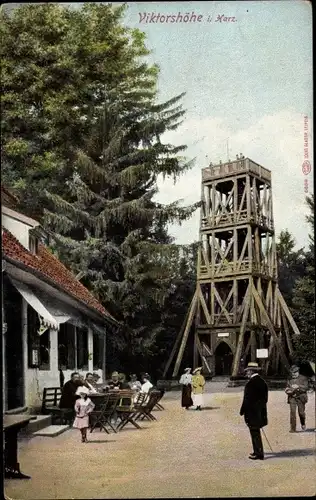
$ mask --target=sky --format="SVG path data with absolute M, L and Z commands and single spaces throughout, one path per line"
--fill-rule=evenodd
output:
M 272 171 L 273 210 L 277 235 L 286 228 L 295 236 L 298 248 L 308 244 L 308 226 L 305 220 L 308 211 L 305 201 L 304 181 L 308 183 L 308 193 L 313 191 L 312 105 L 312 10 L 310 2 L 302 0 L 284 0 L 279 1 L 171 2 L 127 2 L 128 7 L 124 21 L 127 26 L 146 32 L 148 48 L 152 51 L 149 60 L 158 64 L 160 68 L 158 86 L 159 98 L 164 101 L 185 91 L 183 105 L 186 113 L 183 124 L 176 131 L 165 133 L 164 141 L 176 145 L 187 144 L 186 156 L 188 160 L 195 158 L 194 166 L 174 184 L 172 179 L 159 180 L 158 202 L 170 203 L 180 198 L 185 206 L 200 200 L 201 169 L 213 164 L 235 158 L 239 152 Z M 172 224 L 170 231 L 177 243 L 186 244 L 199 239 L 199 211 L 191 219 L 180 226 Z M 303 175 L 302 168 L 304 157 L 304 132 L 308 134 L 308 146 L 307 157 L 312 167 L 310 175 Z M 165 22 L 168 15 L 182 16 L 182 22 L 169 22 Z M 79 8 L 81 4 L 72 3 L 73 7 Z M 304 116 L 307 126 L 304 131 Z
M 309 2 L 286 0 L 281 1 L 171 2 L 141 2 L 129 3 L 125 21 L 128 26 L 140 28 L 147 36 L 147 45 L 152 51 L 151 60 L 160 66 L 159 94 L 162 101 L 186 91 L 183 105 L 187 112 L 182 126 L 175 132 L 167 133 L 164 139 L 171 144 L 187 144 L 186 158 L 195 158 L 195 166 L 174 185 L 172 180 L 160 180 L 158 200 L 166 204 L 180 198 L 187 205 L 200 199 L 201 168 L 227 160 L 227 143 L 229 159 L 234 159 L 239 152 L 272 171 L 273 204 L 276 233 L 287 228 L 293 234 L 299 247 L 308 244 L 308 226 L 304 220 L 308 211 L 305 204 L 304 180 L 307 179 L 309 192 L 313 191 L 313 170 L 307 177 L 301 172 L 304 159 L 304 115 L 308 116 L 309 151 L 308 158 L 312 166 L 312 10 Z M 199 238 L 199 212 L 181 226 L 171 226 L 170 230 L 178 243 L 188 243 Z M 159 22 L 153 15 L 179 15 L 188 15 L 193 21 L 184 23 Z M 199 15 L 203 16 L 200 22 L 194 21 Z M 235 18 L 224 22 L 224 18 Z

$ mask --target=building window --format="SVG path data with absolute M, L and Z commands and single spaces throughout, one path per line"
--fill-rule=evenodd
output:
M 58 333 L 58 361 L 59 367 L 63 370 L 81 370 L 88 371 L 88 359 L 89 355 L 88 350 L 88 331 L 84 328 L 79 328 L 69 323 L 60 324 L 60 329 Z
M 43 370 L 49 370 L 50 368 L 50 330 L 49 328 L 41 335 L 40 336 L 40 348 L 39 357 L 40 363 L 39 368 Z
M 95 333 L 93 333 L 93 369 L 95 370 L 99 369 L 103 369 L 103 364 L 104 344 L 104 337 Z
M 38 252 L 38 239 L 34 235 L 30 235 L 29 238 L 29 251 L 34 254 L 36 255 Z
M 28 367 L 31 368 L 37 367 L 42 370 L 50 370 L 50 331 L 49 327 L 41 336 L 38 333 L 40 326 L 40 322 L 38 314 L 32 307 L 28 305 L 27 310 L 27 322 L 28 352 Z
M 88 359 L 89 355 L 88 348 L 88 332 L 87 328 L 77 328 L 77 369 L 84 370 L 88 370 Z
M 66 370 L 74 370 L 76 363 L 76 358 L 75 354 L 76 350 L 76 327 L 69 323 L 62 323 L 58 332 L 58 360 L 59 368 Z

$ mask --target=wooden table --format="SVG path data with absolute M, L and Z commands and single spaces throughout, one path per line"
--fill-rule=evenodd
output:
M 3 431 L 5 434 L 5 449 L 4 456 L 5 478 L 16 479 L 30 479 L 30 476 L 23 474 L 20 470 L 18 459 L 18 434 L 21 429 L 27 426 L 31 419 L 31 416 L 27 415 L 3 415 Z

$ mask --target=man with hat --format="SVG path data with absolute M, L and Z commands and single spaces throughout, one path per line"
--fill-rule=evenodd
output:
M 306 427 L 306 419 L 305 406 L 308 401 L 308 397 L 307 393 L 310 386 L 309 382 L 310 380 L 308 376 L 304 372 L 304 364 L 302 369 L 297 365 L 293 364 L 290 369 L 290 373 L 285 391 L 288 397 L 288 403 L 290 406 L 290 432 L 295 434 L 296 430 L 296 413 L 298 409 L 298 413 L 302 431 L 305 431 Z
M 267 415 L 268 389 L 267 384 L 259 374 L 261 369 L 258 364 L 254 362 L 250 362 L 246 368 L 245 371 L 249 380 L 245 386 L 243 402 L 240 411 L 240 415 L 244 417 L 246 424 L 249 428 L 253 446 L 253 452 L 249 456 L 250 459 L 255 460 L 264 460 L 264 453 L 260 429 L 268 424 Z

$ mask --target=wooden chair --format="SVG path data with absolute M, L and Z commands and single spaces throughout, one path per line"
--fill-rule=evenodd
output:
M 148 393 L 139 393 L 137 396 L 136 400 L 134 405 L 135 407 L 144 405 L 148 400 L 149 396 Z
M 113 426 L 111 421 L 116 411 L 117 406 L 120 399 L 120 395 L 113 393 L 109 393 L 104 395 L 104 399 L 98 408 L 93 410 L 90 415 L 90 421 L 92 424 L 90 428 L 90 434 L 98 425 L 100 428 L 100 430 L 103 429 L 109 434 L 109 432 L 106 426 L 108 425 L 116 434 L 117 431 Z M 92 423 L 93 419 L 95 421 Z
M 60 387 L 49 387 L 43 389 L 43 395 L 41 411 L 42 414 L 52 414 L 52 422 L 60 421 L 62 423 L 71 423 L 73 419 L 74 414 L 74 410 L 68 409 L 61 409 L 59 406 L 62 390 Z
M 159 410 L 161 411 L 166 409 L 160 404 L 160 402 L 161 400 L 164 395 L 165 391 L 163 390 L 159 390 L 160 394 L 160 397 L 157 402 L 154 408 L 155 409 Z
M 140 405 L 139 409 L 138 407 L 138 412 L 134 420 L 136 421 L 140 419 L 142 420 L 147 419 L 147 420 L 156 421 L 156 419 L 152 414 L 152 412 L 157 402 L 161 396 L 161 395 L 160 391 L 153 391 L 149 393 L 149 395 L 148 400 L 145 400 L 144 404 Z
M 137 412 L 135 405 L 133 400 L 135 395 L 133 391 L 129 390 L 121 390 L 120 393 L 120 401 L 116 409 L 118 415 L 121 420 L 116 429 L 121 431 L 129 422 L 138 429 L 142 428 L 135 422 L 134 417 L 136 416 Z

